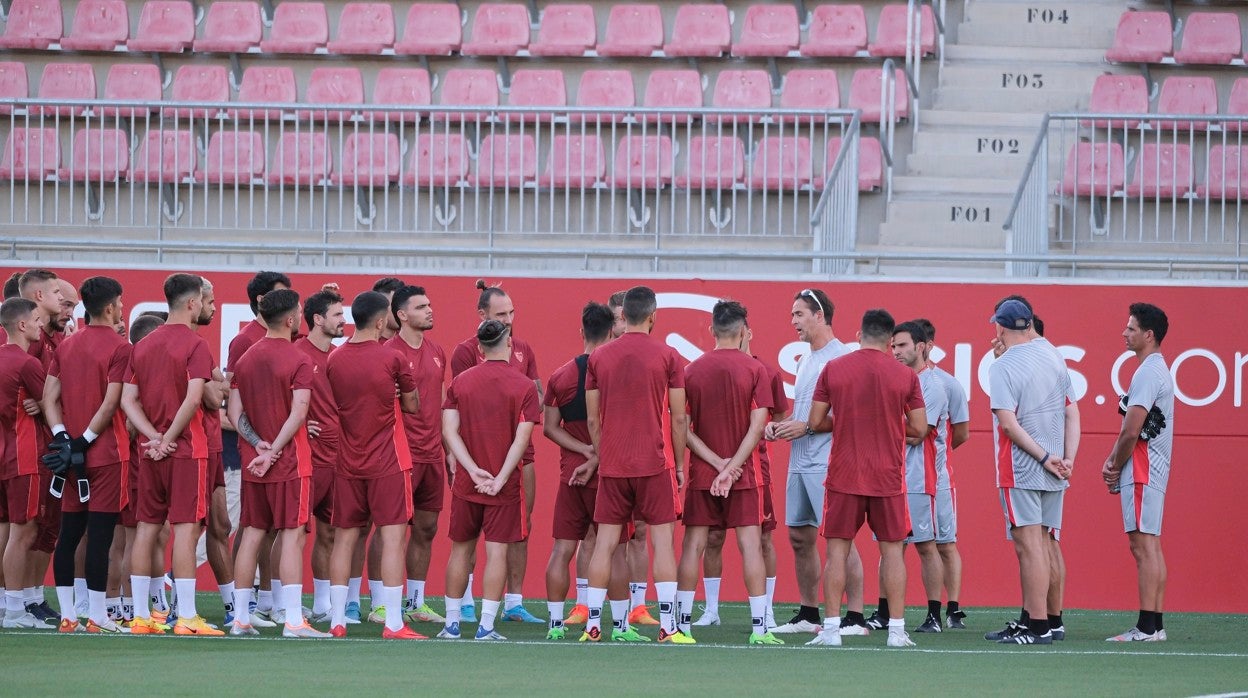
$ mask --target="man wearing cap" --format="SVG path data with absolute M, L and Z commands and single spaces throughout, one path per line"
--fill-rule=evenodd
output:
M 1068 484 L 1079 439 L 1078 410 L 1071 398 L 1071 383 L 1064 361 L 1053 345 L 1043 338 L 1032 338 L 1032 311 L 1020 301 L 1010 299 L 1000 304 L 990 320 L 1005 351 L 989 368 L 990 403 L 996 423 L 994 431 L 997 483 L 1007 524 L 1007 538 L 1013 541 L 1018 559 L 1026 624 L 1014 624 L 1012 632 L 1002 633 L 999 642 L 1014 644 L 1052 644 L 1054 637 L 1050 627 L 1047 597 L 1050 569 L 1046 529 L 1061 529 L 1063 496 Z

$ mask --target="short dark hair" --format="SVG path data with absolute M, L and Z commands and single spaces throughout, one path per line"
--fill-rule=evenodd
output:
M 494 349 L 501 344 L 510 333 L 510 327 L 506 324 L 498 320 L 492 319 L 487 319 L 480 324 L 477 330 L 476 335 L 479 344 L 486 348 Z
M 354 323 L 358 327 L 367 327 L 377 320 L 378 315 L 388 312 L 390 307 L 389 299 L 380 292 L 366 291 L 357 295 L 353 300 L 351 308 Z
M 914 343 L 925 343 L 929 341 L 928 335 L 921 324 L 917 321 L 908 321 L 896 325 L 891 333 L 894 336 L 900 333 L 908 333 Z
M 617 291 L 609 296 L 607 304 L 608 308 L 612 310 L 613 313 L 616 308 L 622 308 L 626 291 Z
M 171 309 L 180 301 L 192 295 L 198 296 L 202 295 L 203 281 L 202 277 L 193 274 L 175 273 L 167 277 L 164 283 L 163 288 L 166 300 Z
M 148 310 L 140 313 L 139 317 L 153 317 L 157 319 L 162 323 L 167 322 L 168 318 L 168 312 L 164 311 Z
M 917 318 L 911 322 L 914 322 L 921 326 L 926 334 L 929 342 L 935 342 L 936 336 L 936 330 L 932 322 L 925 318 Z
M 248 283 L 246 289 L 250 306 L 253 313 L 259 315 L 259 298 L 273 290 L 279 284 L 290 288 L 292 284 L 288 276 L 280 272 L 270 271 L 259 271 Z
M 1023 304 L 1027 309 L 1033 313 L 1033 321 L 1034 319 L 1034 309 L 1030 302 L 1026 298 L 1021 295 L 1015 294 L 1011 294 L 999 300 L 994 306 L 994 312 L 1000 309 L 1001 305 L 1008 301 L 1013 300 L 1017 301 Z
M 21 297 L 5 299 L 0 306 L 0 326 L 7 331 L 13 331 L 18 323 L 30 315 L 37 306 L 35 302 Z
M 33 283 L 59 279 L 59 277 L 53 271 L 40 268 L 33 268 L 22 273 L 19 279 L 19 294 L 24 296 L 29 285 Z
M 285 319 L 289 315 L 297 311 L 299 303 L 299 294 L 291 289 L 276 289 L 265 294 L 259 305 L 260 315 L 266 324 L 271 327 Z
M 411 285 L 404 285 L 394 291 L 390 303 L 391 312 L 396 324 L 401 324 L 398 315 L 399 311 L 412 297 L 420 295 L 427 295 L 426 291 L 423 287 Z
M 582 313 L 582 331 L 586 341 L 596 343 L 605 340 L 610 334 L 614 325 L 614 315 L 610 307 L 590 300 L 584 307 Z
M 104 309 L 118 299 L 122 294 L 123 290 L 121 284 L 113 278 L 101 276 L 87 278 L 81 285 L 79 290 L 86 313 L 90 317 L 98 317 L 103 314 Z
M 1131 316 L 1135 318 L 1141 330 L 1153 332 L 1156 343 L 1161 345 L 1168 331 L 1168 317 L 1162 309 L 1152 304 L 1139 302 L 1130 304 L 1129 311 Z
M 308 328 L 315 327 L 314 318 L 317 315 L 326 316 L 331 305 L 342 302 L 343 298 L 338 293 L 328 290 L 322 290 L 308 297 L 304 302 L 303 316 Z
M 1032 326 L 1037 335 L 1044 338 L 1045 330 L 1044 323 L 1039 316 L 1033 316 L 1032 321 Z
M 626 291 L 623 306 L 623 314 L 627 322 L 631 325 L 639 325 L 656 312 L 657 308 L 657 296 L 652 289 L 646 286 L 636 286 Z
M 895 320 L 886 309 L 869 309 L 864 313 L 861 324 L 860 331 L 863 339 L 878 340 L 890 340 L 896 325 Z
M 404 281 L 395 277 L 382 277 L 375 282 L 372 289 L 375 292 L 385 294 L 392 294 L 407 285 Z
M 129 339 L 132 344 L 136 344 L 164 323 L 158 316 L 145 313 L 137 317 L 130 327 L 129 332 Z
M 824 316 L 825 324 L 831 325 L 835 310 L 834 305 L 825 292 L 820 289 L 814 288 L 808 288 L 798 292 L 794 297 L 794 301 L 801 300 L 805 303 L 812 314 L 816 312 L 822 312 Z
M 4 299 L 16 297 L 20 296 L 20 281 L 22 274 L 21 272 L 15 272 L 5 281 L 3 288 L 3 295 Z
M 478 300 L 477 309 L 481 311 L 488 310 L 493 297 L 498 296 L 504 297 L 508 294 L 499 286 L 487 286 L 485 279 L 478 279 L 475 284 L 475 288 L 481 291 Z
M 739 302 L 730 300 L 720 300 L 712 308 L 712 331 L 716 336 L 720 337 L 739 330 L 747 321 L 748 312 L 745 306 Z

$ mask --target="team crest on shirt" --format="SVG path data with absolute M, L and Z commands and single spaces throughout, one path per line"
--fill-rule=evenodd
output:
M 314 365 L 313 368 L 313 372 L 314 374 L 319 373 L 319 367 L 318 365 Z
M 513 352 L 513 356 L 514 356 L 517 362 L 524 363 L 524 354 L 521 352 Z
M 437 357 L 433 357 L 433 360 L 435 364 L 439 369 L 443 369 L 443 364 L 441 359 Z

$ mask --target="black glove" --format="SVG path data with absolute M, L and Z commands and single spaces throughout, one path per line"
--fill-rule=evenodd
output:
M 1140 439 L 1148 441 L 1158 436 L 1161 432 L 1167 426 L 1165 416 L 1155 404 L 1150 410 L 1141 429 Z
M 59 476 L 64 474 L 73 464 L 72 441 L 67 432 L 61 432 L 54 436 L 48 447 L 49 452 L 41 457 L 41 462 L 55 475 Z
M 70 441 L 70 447 L 72 455 L 72 464 L 79 468 L 84 467 L 85 463 L 85 454 L 93 442 L 87 441 L 82 435 Z

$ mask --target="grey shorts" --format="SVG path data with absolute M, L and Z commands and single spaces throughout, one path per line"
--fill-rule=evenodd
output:
M 1015 527 L 1041 525 L 1052 532 L 1060 532 L 1062 524 L 1063 503 L 1065 490 L 1051 491 L 1014 488 L 1000 488 L 1000 497 L 1006 521 L 1006 540 L 1012 540 L 1011 529 Z
M 957 515 L 956 490 L 951 488 L 937 491 L 935 498 L 936 514 L 936 532 L 935 539 L 938 544 L 956 543 L 957 537 Z
M 816 472 L 814 473 L 789 473 L 787 477 L 786 492 L 785 520 L 786 526 L 792 527 L 807 526 L 821 527 L 823 515 L 826 473 Z
M 936 518 L 933 495 L 909 493 L 907 497 L 911 530 L 911 535 L 905 539 L 905 543 L 922 543 L 936 540 Z
M 1165 492 L 1147 485 L 1137 484 L 1122 488 L 1120 493 L 1121 505 L 1125 532 L 1137 532 L 1160 536 L 1162 526 Z

